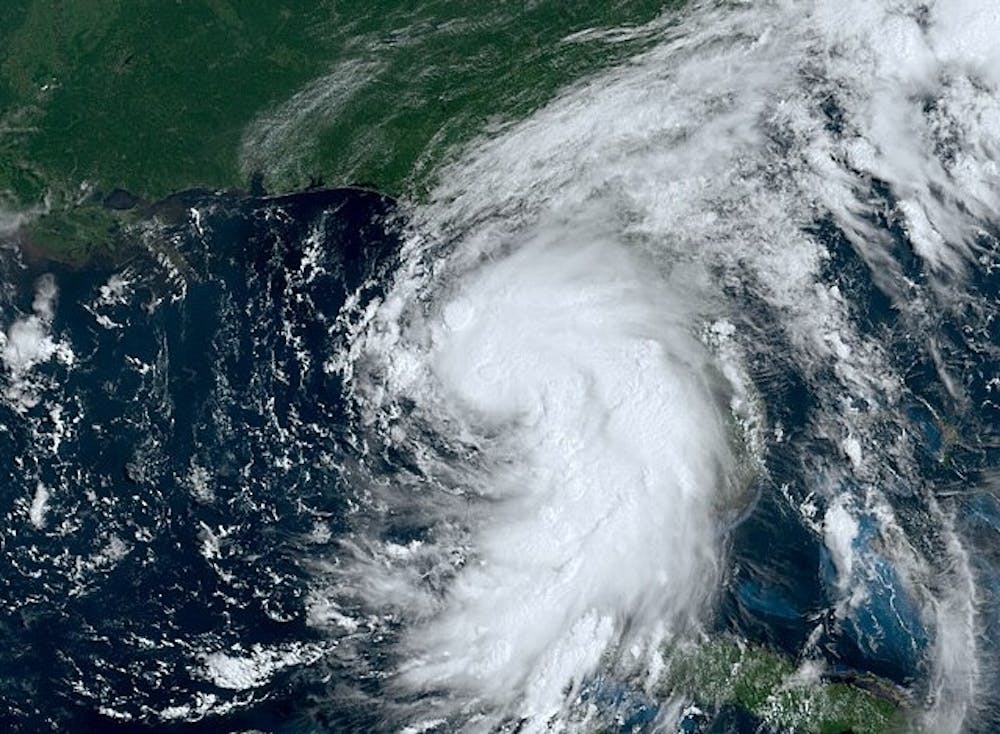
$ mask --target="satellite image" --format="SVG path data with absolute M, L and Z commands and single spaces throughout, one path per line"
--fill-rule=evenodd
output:
M 412 0 L 3 0 L 0 4 L 0 732 L 15 734 L 540 734 L 996 734 L 1000 719 L 1000 6 L 993 0 Z

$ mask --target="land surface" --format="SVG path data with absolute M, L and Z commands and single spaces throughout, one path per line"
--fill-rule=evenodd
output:
M 91 250 L 105 248 L 128 218 L 108 193 L 127 191 L 135 201 L 151 202 L 186 188 L 259 189 L 282 193 L 318 185 L 364 184 L 393 196 L 418 197 L 425 193 L 440 163 L 470 139 L 531 113 L 564 86 L 637 50 L 649 37 L 642 27 L 662 17 L 663 3 L 647 0 L 607 3 L 433 1 L 424 3 L 320 0 L 306 4 L 255 0 L 93 0 L 84 4 L 58 0 L 10 0 L 0 5 L 0 210 L 31 213 L 25 235 L 34 248 L 58 259 L 85 260 Z M 590 29 L 634 28 L 636 32 L 609 36 Z
M 698 703 L 709 707 L 738 706 L 751 713 L 776 730 L 820 734 L 884 734 L 909 730 L 905 703 L 899 692 L 892 684 L 871 675 L 835 678 L 815 672 L 803 674 L 810 666 L 798 667 L 790 659 L 763 646 L 721 635 L 700 645 L 672 651 L 671 662 L 665 680 L 667 691 L 686 693 Z
M 398 0 L 316 0 L 308 4 L 265 0 L 6 0 L 0 4 L 0 233 L 15 228 L 17 241 L 33 256 L 79 265 L 128 252 L 134 227 L 168 212 L 172 193 L 197 188 L 286 193 L 316 186 L 366 185 L 394 197 L 417 199 L 425 196 L 443 162 L 473 140 L 529 115 L 567 85 L 633 54 L 653 39 L 647 25 L 664 19 L 661 0 L 568 4 L 561 0 L 485 3 L 478 0 L 432 0 L 419 4 Z M 881 732 L 896 726 L 903 706 L 886 693 L 892 687 L 875 679 L 790 687 L 794 664 L 779 654 L 723 638 L 690 652 L 671 670 L 667 687 L 713 706 L 738 705 L 781 727 L 817 732 Z M 625 28 L 627 32 L 601 33 L 605 28 Z

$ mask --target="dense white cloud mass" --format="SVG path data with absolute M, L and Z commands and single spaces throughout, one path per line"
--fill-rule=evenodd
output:
M 410 542 L 358 542 L 342 569 L 372 608 L 408 610 L 399 646 L 403 661 L 394 682 L 404 690 L 444 690 L 442 710 L 526 718 L 536 730 L 563 708 L 586 674 L 603 665 L 655 681 L 660 642 L 691 631 L 717 588 L 721 533 L 741 499 L 734 450 L 752 463 L 754 444 L 741 354 L 760 348 L 760 338 L 721 320 L 739 308 L 732 293 L 751 288 L 791 346 L 789 358 L 818 395 L 818 431 L 844 451 L 817 468 L 815 493 L 829 507 L 817 531 L 829 546 L 846 603 L 856 599 L 873 557 L 857 550 L 860 516 L 874 518 L 879 544 L 922 604 L 921 614 L 937 639 L 928 727 L 956 731 L 975 705 L 979 666 L 967 559 L 956 540 L 938 569 L 899 528 L 877 478 L 886 455 L 906 463 L 905 450 L 872 434 L 872 415 L 895 408 L 903 379 L 889 366 L 880 343 L 851 324 L 849 297 L 821 277 L 830 252 L 815 231 L 816 221 L 830 220 L 872 269 L 897 308 L 919 315 L 919 296 L 893 254 L 873 185 L 889 187 L 898 203 L 888 216 L 906 232 L 938 295 L 974 264 L 982 222 L 998 209 L 1000 130 L 1000 12 L 973 0 L 921 3 L 902 0 L 771 1 L 748 3 L 694 3 L 679 19 L 664 17 L 658 44 L 631 62 L 571 89 L 532 117 L 481 141 L 445 171 L 430 204 L 415 206 L 404 271 L 387 297 L 363 316 L 344 371 L 366 419 L 390 443 L 414 453 L 422 480 L 374 490 L 383 508 L 434 528 L 427 538 Z M 858 491 L 842 498 L 845 477 Z M 810 523 L 816 507 L 802 503 Z

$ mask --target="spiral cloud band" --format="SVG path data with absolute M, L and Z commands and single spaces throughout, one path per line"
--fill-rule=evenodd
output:
M 833 560 L 833 618 L 848 621 L 871 597 L 870 582 L 887 561 L 934 640 L 927 651 L 927 720 L 934 731 L 958 731 L 979 706 L 983 653 L 976 638 L 974 571 L 948 513 L 923 481 L 907 428 L 888 419 L 910 398 L 904 376 L 828 267 L 836 246 L 851 250 L 913 334 L 956 302 L 955 289 L 981 254 L 978 238 L 1000 203 L 997 50 L 1000 16 L 976 2 L 775 2 L 699 4 L 628 34 L 649 36 L 651 50 L 567 92 L 532 117 L 482 141 L 442 174 L 431 203 L 411 209 L 412 234 L 394 290 L 360 318 L 345 371 L 358 404 L 385 444 L 412 454 L 420 479 L 374 490 L 387 514 L 412 513 L 428 531 L 417 541 L 385 547 L 360 542 L 348 567 L 370 608 L 403 610 L 395 680 L 402 691 L 440 691 L 444 716 L 516 717 L 540 728 L 580 692 L 583 679 L 601 668 L 630 681 L 654 680 L 664 642 L 695 629 L 720 581 L 721 540 L 746 488 L 735 467 L 761 466 L 769 450 L 785 440 L 781 424 L 769 423 L 752 375 L 766 381 L 777 353 L 810 395 L 798 478 L 780 488 Z M 904 493 L 934 522 L 936 533 L 920 535 L 892 501 Z M 931 338 L 923 346 L 947 391 L 959 402 L 961 390 Z M 900 255 L 897 238 L 905 237 L 913 257 Z M 809 449 L 821 444 L 839 447 L 832 456 Z

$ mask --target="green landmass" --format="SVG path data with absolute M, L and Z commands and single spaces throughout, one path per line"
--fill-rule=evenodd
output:
M 663 14 L 663 0 L 571 4 L 556 0 L 486 3 L 469 0 L 402 1 L 318 0 L 308 3 L 273 0 L 8 0 L 0 5 L 0 210 L 50 211 L 45 230 L 28 232 L 36 244 L 56 258 L 76 259 L 87 252 L 100 216 L 77 210 L 98 208 L 105 193 L 122 188 L 149 202 L 186 188 L 247 189 L 255 179 L 270 192 L 284 193 L 315 185 L 364 184 L 394 196 L 418 197 L 427 190 L 440 163 L 458 147 L 488 130 L 529 114 L 574 80 L 634 53 L 650 36 L 641 32 L 613 41 L 587 29 L 640 27 Z
M 689 696 L 702 707 L 739 706 L 778 730 L 815 734 L 887 734 L 906 730 L 906 707 L 893 686 L 873 676 L 858 677 L 849 682 L 800 675 L 792 660 L 763 646 L 749 643 L 729 637 L 718 637 L 696 645 L 679 646 L 669 652 L 669 667 L 664 682 L 666 691 Z
M 640 50 L 650 37 L 640 32 L 616 41 L 586 30 L 646 25 L 664 12 L 663 0 L 600 3 L 534 2 L 318 0 L 308 3 L 273 0 L 6 0 L 0 4 L 0 210 L 32 211 L 22 242 L 40 256 L 80 265 L 96 257 L 114 257 L 129 246 L 126 230 L 146 216 L 147 208 L 115 209 L 105 206 L 105 195 L 122 188 L 146 204 L 187 188 L 249 189 L 255 181 L 273 194 L 319 185 L 364 184 L 394 196 L 419 198 L 430 186 L 441 163 L 475 137 L 532 113 L 569 83 Z M 906 715 L 891 686 L 872 677 L 854 682 L 797 682 L 794 662 L 773 651 L 729 638 L 718 638 L 673 652 L 664 685 L 707 706 L 739 705 L 775 727 L 819 734 L 880 734 L 901 729 Z
M 57 253 L 63 262 L 79 264 L 95 258 L 114 260 L 117 252 L 123 248 L 124 227 L 131 222 L 127 217 L 117 212 L 109 211 L 98 205 L 69 207 L 44 214 L 32 221 L 24 242 L 25 246 L 36 250 L 35 254 L 44 256 L 50 253 Z

